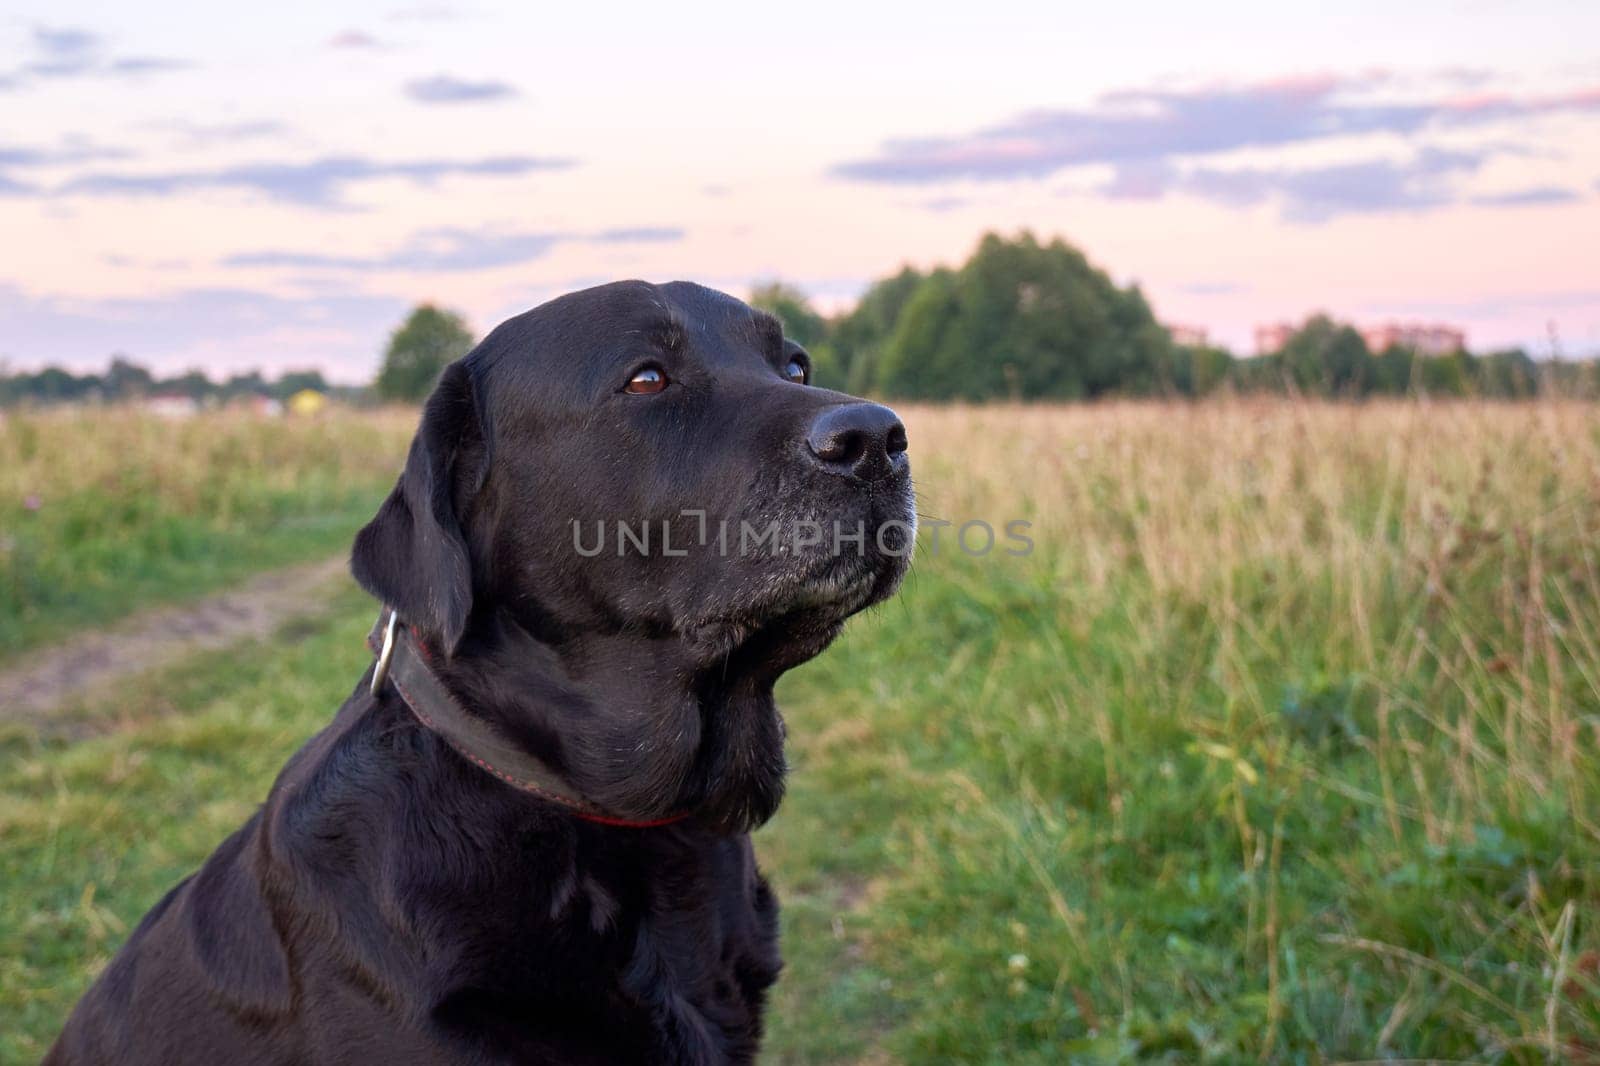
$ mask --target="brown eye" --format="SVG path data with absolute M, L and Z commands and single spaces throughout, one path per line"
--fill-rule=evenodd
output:
M 808 380 L 808 373 L 806 364 L 800 359 L 792 359 L 787 364 L 784 372 L 787 379 L 798 384 L 806 384 Z
M 659 367 L 648 366 L 639 370 L 630 378 L 623 391 L 630 394 L 647 395 L 659 393 L 667 386 L 668 380 L 665 374 Z

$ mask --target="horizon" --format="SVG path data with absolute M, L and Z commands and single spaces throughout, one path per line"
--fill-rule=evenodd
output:
M 460 310 L 476 334 L 560 292 L 619 277 L 688 278 L 744 296 L 755 283 L 782 279 L 834 314 L 899 266 L 959 265 L 986 231 L 1066 239 L 1120 284 L 1138 283 L 1162 323 L 1205 328 L 1213 342 L 1250 356 L 1254 328 L 1325 312 L 1365 328 L 1400 319 L 1458 326 L 1475 352 L 1518 346 L 1539 358 L 1600 353 L 1600 281 L 1593 266 L 1600 203 L 1600 7 L 1575 3 L 1457 6 L 1436 1 L 1395 11 L 1370 2 L 1306 14 L 1248 2 L 1204 9 L 1155 3 L 1099 13 L 1092 26 L 1036 3 L 991 5 L 980 27 L 953 14 L 820 5 L 806 21 L 781 25 L 721 4 L 686 28 L 683 14 L 644 7 L 630 13 L 357 4 L 332 17 L 309 3 L 197 17 L 176 6 L 81 5 L 73 15 L 27 0 L 1 25 L 0 100 L 9 131 L 0 143 L 0 223 L 21 253 L 0 270 L 0 360 L 12 369 L 102 370 L 116 353 L 166 376 L 196 367 L 213 376 L 314 368 L 340 384 L 370 381 L 389 334 L 417 302 Z

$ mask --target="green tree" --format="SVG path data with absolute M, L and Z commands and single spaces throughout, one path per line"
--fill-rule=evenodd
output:
M 150 391 L 154 384 L 153 376 L 148 369 L 132 362 L 121 355 L 114 356 L 104 379 L 104 390 L 108 400 L 127 400 L 142 397 Z
M 272 393 L 271 387 L 258 369 L 231 375 L 218 386 L 218 391 L 223 398 L 230 401 L 241 397 L 268 396 Z
M 286 399 L 304 390 L 326 393 L 331 389 L 319 370 L 285 371 L 271 388 L 271 393 L 280 399 Z M 431 379 L 427 384 L 431 386 Z M 427 393 L 424 387 L 423 394 Z
M 426 396 L 444 367 L 467 353 L 475 341 L 459 315 L 428 304 L 417 306 L 391 337 L 375 386 L 376 391 L 386 399 L 398 401 L 417 401 Z
M 845 387 L 850 391 L 859 393 L 871 390 L 877 378 L 877 366 L 905 308 L 925 280 L 925 276 L 907 265 L 896 274 L 872 284 L 853 309 L 835 321 L 832 337 Z
M 195 368 L 175 377 L 163 379 L 156 383 L 156 388 L 161 392 L 185 396 L 198 402 L 206 399 L 213 394 L 215 388 L 207 375 L 202 369 Z
M 1489 353 L 1475 359 L 1480 396 L 1503 398 L 1515 398 L 1531 396 L 1539 391 L 1539 368 L 1527 354 L 1519 348 Z M 1557 369 L 1552 363 L 1552 371 Z
M 1367 392 L 1373 377 L 1372 357 L 1363 338 L 1354 328 L 1334 321 L 1326 315 L 1314 315 L 1290 338 L 1280 354 L 1284 370 L 1297 388 L 1305 392 L 1323 395 L 1360 396 Z
M 1373 387 L 1375 391 L 1388 394 L 1401 395 L 1412 391 L 1415 355 L 1412 349 L 1396 345 L 1391 345 L 1382 352 L 1375 355 L 1373 361 Z
M 812 307 L 806 294 L 796 287 L 776 280 L 753 287 L 749 301 L 751 305 L 772 313 L 783 323 L 785 335 L 805 348 L 811 357 L 813 384 L 829 388 L 844 388 L 846 376 L 831 338 L 832 329 L 829 321 Z
M 15 391 L 20 400 L 42 403 L 82 401 L 93 397 L 100 388 L 100 378 L 96 375 L 76 375 L 54 366 L 43 369 L 31 375 L 25 374 L 17 377 Z
M 1437 357 L 1418 357 L 1413 364 L 1418 368 L 1417 381 L 1420 388 L 1425 394 L 1436 395 L 1463 396 L 1468 394 L 1473 382 L 1474 370 L 1471 357 L 1466 352 L 1457 352 L 1450 355 Z
M 751 291 L 749 303 L 774 315 L 783 323 L 785 335 L 809 350 L 828 339 L 828 321 L 812 307 L 805 293 L 793 285 L 775 280 L 757 285 Z
M 912 399 L 930 399 L 959 395 L 963 387 L 958 366 L 954 375 L 945 357 L 952 347 L 945 342 L 945 336 L 957 327 L 961 313 L 955 272 L 941 267 L 918 283 L 873 369 L 871 390 Z
M 1162 393 L 1190 397 L 1203 396 L 1219 388 L 1230 377 L 1235 362 L 1228 350 L 1210 345 L 1188 346 L 1174 345 L 1171 351 L 1170 362 L 1160 370 L 1156 389 Z
M 883 393 L 925 399 L 1068 398 L 1092 397 L 1115 391 L 1151 391 L 1172 360 L 1170 336 L 1155 320 L 1137 287 L 1119 288 L 1079 252 L 1059 239 L 1043 245 L 1029 232 L 1009 241 L 995 234 L 985 235 L 972 257 L 957 271 L 939 271 L 921 282 L 907 302 L 874 372 L 873 382 Z

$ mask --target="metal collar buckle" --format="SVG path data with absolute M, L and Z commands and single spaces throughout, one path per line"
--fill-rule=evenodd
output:
M 383 644 L 376 663 L 369 688 L 370 694 L 375 697 L 379 695 L 387 677 L 394 653 L 398 620 L 398 612 L 391 609 L 390 616 L 385 629 Z

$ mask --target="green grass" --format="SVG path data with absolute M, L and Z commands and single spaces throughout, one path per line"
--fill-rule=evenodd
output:
M 1151 633 L 1140 603 L 1082 616 L 1065 600 L 1041 600 L 1037 586 L 972 573 L 971 584 L 929 578 L 792 686 L 801 779 L 818 774 L 835 812 L 812 826 L 781 819 L 768 850 L 827 843 L 831 825 L 849 826 L 847 848 L 826 865 L 844 876 L 874 878 L 873 904 L 859 924 L 887 997 L 876 1013 L 899 1020 L 886 1045 L 906 1062 L 1189 1061 L 1267 1056 L 1295 1062 L 1385 1055 L 1492 1058 L 1544 1033 L 1566 908 L 1579 915 L 1564 954 L 1569 961 L 1600 941 L 1587 920 L 1600 889 L 1600 847 L 1577 831 L 1561 798 L 1469 828 L 1472 838 L 1431 844 L 1422 826 L 1404 818 L 1397 838 L 1386 824 L 1378 775 L 1340 730 L 1363 717 L 1361 683 L 1325 685 L 1306 664 L 1313 700 L 1285 681 L 1273 705 L 1243 707 L 1209 677 L 1219 638 L 1199 618 Z M 1558 997 L 1559 1032 L 1595 1034 L 1596 1011 Z M 1308 705 L 1331 720 L 1328 740 L 1314 740 L 1288 713 Z M 1265 652 L 1248 668 L 1277 676 L 1287 665 Z M 840 739 L 813 751 L 815 728 Z M 809 708 L 822 720 L 796 721 Z
M 916 412 L 909 420 L 926 511 L 952 518 L 1031 516 L 1039 551 L 1025 559 L 922 555 L 900 598 L 853 624 L 836 648 L 786 679 L 782 692 L 794 766 L 789 799 L 756 844 L 784 903 L 786 970 L 773 1003 L 768 1062 L 1315 1062 L 1377 1058 L 1534 1062 L 1578 1060 L 1600 1046 L 1600 832 L 1594 814 L 1600 768 L 1600 417 L 1593 408 L 1263 407 Z M 78 992 L 140 914 L 250 812 L 285 756 L 328 718 L 360 674 L 371 607 L 352 591 L 330 619 L 250 653 L 200 660 L 146 686 L 121 729 L 70 745 L 17 734 L 0 749 L 0 973 L 0 1062 L 36 1059 Z
M 264 420 L 239 412 L 219 412 L 176 424 L 123 409 L 6 414 L 0 422 L 0 662 L 82 626 L 106 624 L 142 606 L 179 600 L 230 585 L 248 574 L 341 551 L 392 486 L 415 415 L 405 411 L 343 412 L 325 419 Z

